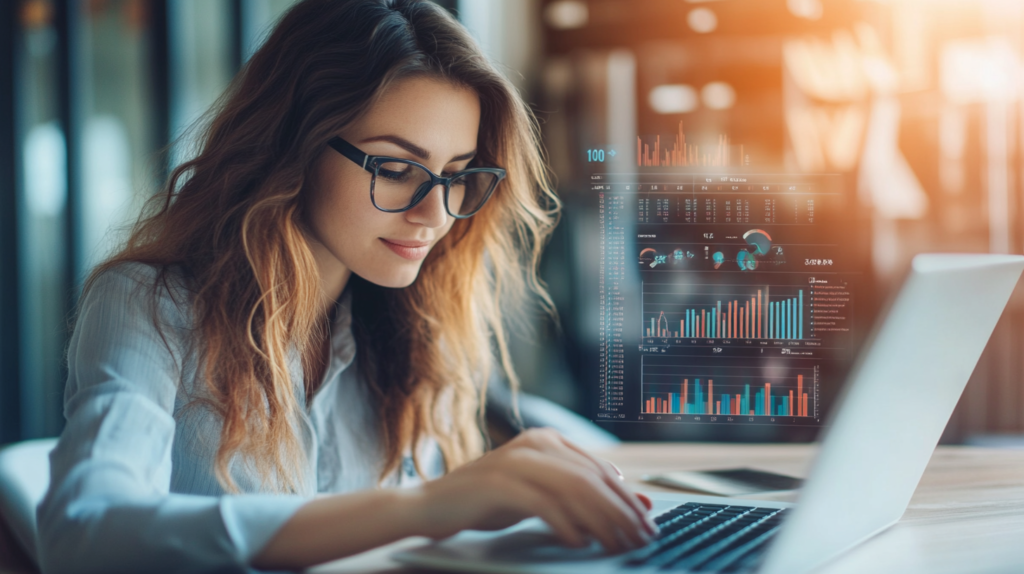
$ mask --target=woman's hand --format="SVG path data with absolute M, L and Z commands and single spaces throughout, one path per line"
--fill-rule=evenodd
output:
M 597 539 L 608 552 L 620 552 L 641 546 L 650 541 L 658 529 L 646 515 L 650 501 L 626 490 L 617 469 L 609 463 L 591 456 L 550 429 L 532 429 L 475 461 L 419 488 L 417 508 L 423 534 L 437 539 L 446 537 L 464 529 L 494 530 L 510 526 L 527 517 L 540 516 L 564 543 L 573 547 L 585 547 L 590 537 Z

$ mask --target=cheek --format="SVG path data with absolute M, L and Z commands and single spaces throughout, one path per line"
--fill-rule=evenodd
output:
M 384 214 L 375 209 L 369 199 L 369 192 L 347 185 L 335 185 L 320 190 L 318 201 L 314 203 L 312 218 L 316 223 L 317 232 L 322 241 L 338 255 L 347 247 L 363 246 L 374 237 L 372 231 L 380 226 L 379 216 Z

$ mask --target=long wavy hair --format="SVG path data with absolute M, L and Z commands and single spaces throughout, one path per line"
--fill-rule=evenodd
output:
M 555 223 L 560 203 L 551 191 L 534 118 L 511 84 L 491 65 L 465 29 L 444 10 L 429 2 L 413 0 L 303 0 L 288 11 L 212 110 L 195 156 L 172 171 L 165 189 L 151 200 L 122 250 L 94 270 L 90 280 L 125 261 L 155 266 L 165 284 L 169 271 L 183 275 L 190 288 L 198 354 L 207 403 L 223 420 L 214 472 L 226 491 L 238 490 L 228 471 L 233 457 L 240 454 L 257 467 L 268 489 L 298 491 L 296 470 L 303 456 L 295 430 L 295 415 L 303 408 L 296 385 L 305 384 L 309 401 L 315 381 L 294 381 L 288 367 L 289 354 L 298 351 L 308 374 L 328 333 L 321 313 L 318 269 L 304 234 L 304 208 L 315 162 L 329 139 L 366 110 L 390 83 L 413 76 L 430 76 L 476 91 L 482 106 L 476 163 L 503 166 L 509 173 L 485 208 L 471 219 L 459 220 L 426 258 L 416 282 L 404 289 L 385 289 L 354 276 L 350 282 L 357 361 L 377 413 L 383 449 L 382 479 L 395 470 L 407 450 L 415 457 L 422 438 L 436 439 L 449 470 L 481 454 L 486 446 L 481 426 L 486 380 L 499 365 L 513 387 L 518 383 L 510 364 L 502 309 L 534 294 L 550 309 L 550 300 L 536 273 L 540 252 Z

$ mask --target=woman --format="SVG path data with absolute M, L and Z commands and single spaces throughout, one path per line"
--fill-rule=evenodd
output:
M 494 352 L 512 381 L 502 322 L 501 307 L 531 291 L 548 300 L 534 273 L 539 251 L 553 224 L 557 201 L 549 192 L 531 116 L 515 92 L 488 63 L 459 24 L 433 4 L 411 0 L 305 0 L 286 15 L 219 104 L 197 157 L 178 168 L 123 250 L 93 272 L 83 295 L 69 352 L 65 431 L 52 457 L 52 484 L 38 512 L 40 555 L 45 572 L 194 571 L 306 567 L 412 535 L 442 538 L 465 528 L 496 529 L 539 514 L 566 544 L 581 545 L 594 537 L 612 552 L 642 545 L 654 532 L 642 500 L 625 490 L 614 470 L 548 431 L 528 432 L 485 455 L 478 415 Z

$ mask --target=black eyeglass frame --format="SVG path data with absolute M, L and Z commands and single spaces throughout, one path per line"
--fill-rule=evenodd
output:
M 444 185 L 444 204 L 446 212 L 455 219 L 469 218 L 479 212 L 490 198 L 499 183 L 506 177 L 507 173 L 504 168 L 490 167 L 472 168 L 455 173 L 448 177 L 439 176 L 423 165 L 415 161 L 396 157 L 367 154 L 342 138 L 336 136 L 327 143 L 330 147 L 373 175 L 370 188 L 371 203 L 380 211 L 391 213 L 399 213 L 412 209 L 426 197 L 438 185 Z M 375 198 L 374 188 L 381 164 L 393 162 L 402 163 L 418 167 L 430 175 L 430 181 L 424 183 L 418 188 L 407 206 L 396 209 L 387 209 L 378 205 Z M 452 181 L 475 173 L 488 173 L 496 176 L 494 181 L 483 197 L 479 205 L 470 213 L 461 215 L 452 213 L 449 207 L 449 194 Z

